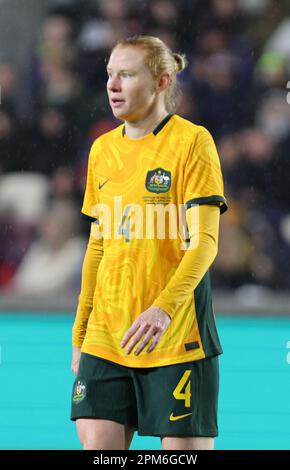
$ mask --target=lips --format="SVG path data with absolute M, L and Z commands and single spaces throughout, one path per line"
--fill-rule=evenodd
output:
M 113 105 L 114 107 L 117 106 L 122 105 L 120 104 L 124 103 L 124 100 L 113 98 L 111 98 L 112 107 Z

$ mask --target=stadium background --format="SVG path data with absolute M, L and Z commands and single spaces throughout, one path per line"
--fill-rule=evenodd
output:
M 0 0 L 0 365 L 0 449 L 80 449 L 73 424 L 69 420 L 70 396 L 73 377 L 70 367 L 70 336 L 80 282 L 80 275 L 88 228 L 81 221 L 79 213 L 85 181 L 87 153 L 95 137 L 119 124 L 112 118 L 105 94 L 105 60 L 112 45 L 120 37 L 142 33 L 160 36 L 173 50 L 187 53 L 190 64 L 181 77 L 177 113 L 208 128 L 217 142 L 225 180 L 225 192 L 231 209 L 222 217 L 219 255 L 211 272 L 217 321 L 225 353 L 221 358 L 221 385 L 219 418 L 220 436 L 216 441 L 216 449 L 290 449 L 290 295 L 290 184 L 290 94 L 290 4 L 285 0 L 127 0 Z M 160 448 L 159 439 L 134 436 L 132 449 Z

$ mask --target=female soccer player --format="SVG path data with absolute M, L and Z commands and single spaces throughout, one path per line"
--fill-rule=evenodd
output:
M 217 253 L 220 213 L 226 209 L 220 164 L 213 138 L 204 127 L 193 124 L 174 113 L 173 100 L 177 73 L 182 71 L 186 64 L 185 56 L 173 53 L 158 37 L 140 36 L 123 40 L 115 46 L 109 58 L 107 92 L 114 116 L 124 122 L 120 126 L 96 139 L 92 146 L 89 157 L 87 183 L 82 211 L 93 223 L 83 266 L 82 285 L 73 331 L 72 369 L 76 376 L 72 396 L 72 420 L 76 420 L 78 435 L 84 449 L 129 449 L 135 430 L 141 435 L 160 436 L 163 450 L 212 449 L 217 432 L 218 356 L 222 351 L 216 328 L 212 304 L 209 269 Z

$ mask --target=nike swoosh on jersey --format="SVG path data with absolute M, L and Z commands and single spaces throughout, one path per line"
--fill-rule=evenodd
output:
M 102 187 L 111 179 L 109 177 L 105 182 L 101 183 L 99 183 L 98 188 L 99 190 L 103 188 Z
M 185 415 L 174 416 L 172 412 L 169 418 L 170 421 L 175 421 L 186 417 L 192 415 L 192 413 L 184 414 Z

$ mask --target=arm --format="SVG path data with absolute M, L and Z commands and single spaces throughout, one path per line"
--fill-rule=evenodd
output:
M 72 332 L 73 359 L 72 360 L 72 369 L 75 374 L 77 373 L 78 366 L 80 355 L 80 349 L 84 339 L 88 321 L 93 305 L 93 298 L 96 285 L 98 268 L 103 255 L 103 240 L 95 238 L 93 235 L 93 224 L 91 224 L 91 231 L 84 259 L 82 271 L 82 276 L 81 291 L 79 297 L 78 306 Z
M 185 253 L 178 267 L 168 283 L 158 297 L 153 303 L 153 305 L 162 309 L 172 318 L 177 310 L 193 292 L 213 262 L 217 254 L 218 246 L 218 239 L 220 212 L 220 208 L 215 205 L 200 205 L 189 208 L 186 213 L 190 241 L 188 250 Z M 198 211 L 198 217 L 191 217 L 193 211 Z
M 184 170 L 184 192 L 183 201 L 187 208 L 186 217 L 189 232 L 190 244 L 173 276 L 153 304 L 165 310 L 171 318 L 186 299 L 194 291 L 214 260 L 217 253 L 219 224 L 220 215 L 228 208 L 224 195 L 223 180 L 219 158 L 214 141 L 208 130 L 200 126 L 200 130 L 195 141 L 191 144 Z M 198 216 L 192 218 L 192 214 Z
M 199 205 L 190 208 L 187 212 L 187 221 L 190 241 L 189 246 L 175 272 L 164 289 L 150 307 L 139 315 L 122 339 L 121 347 L 125 346 L 133 335 L 133 338 L 126 350 L 127 354 L 131 352 L 144 334 L 144 337 L 135 352 L 137 356 L 150 341 L 154 335 L 153 341 L 146 352 L 151 352 L 156 346 L 169 325 L 171 319 L 177 310 L 193 292 L 211 265 L 217 253 L 218 238 L 220 211 L 220 207 L 213 205 Z M 193 212 L 198 213 L 198 218 L 190 216 Z M 199 223 L 195 223 L 197 218 Z

